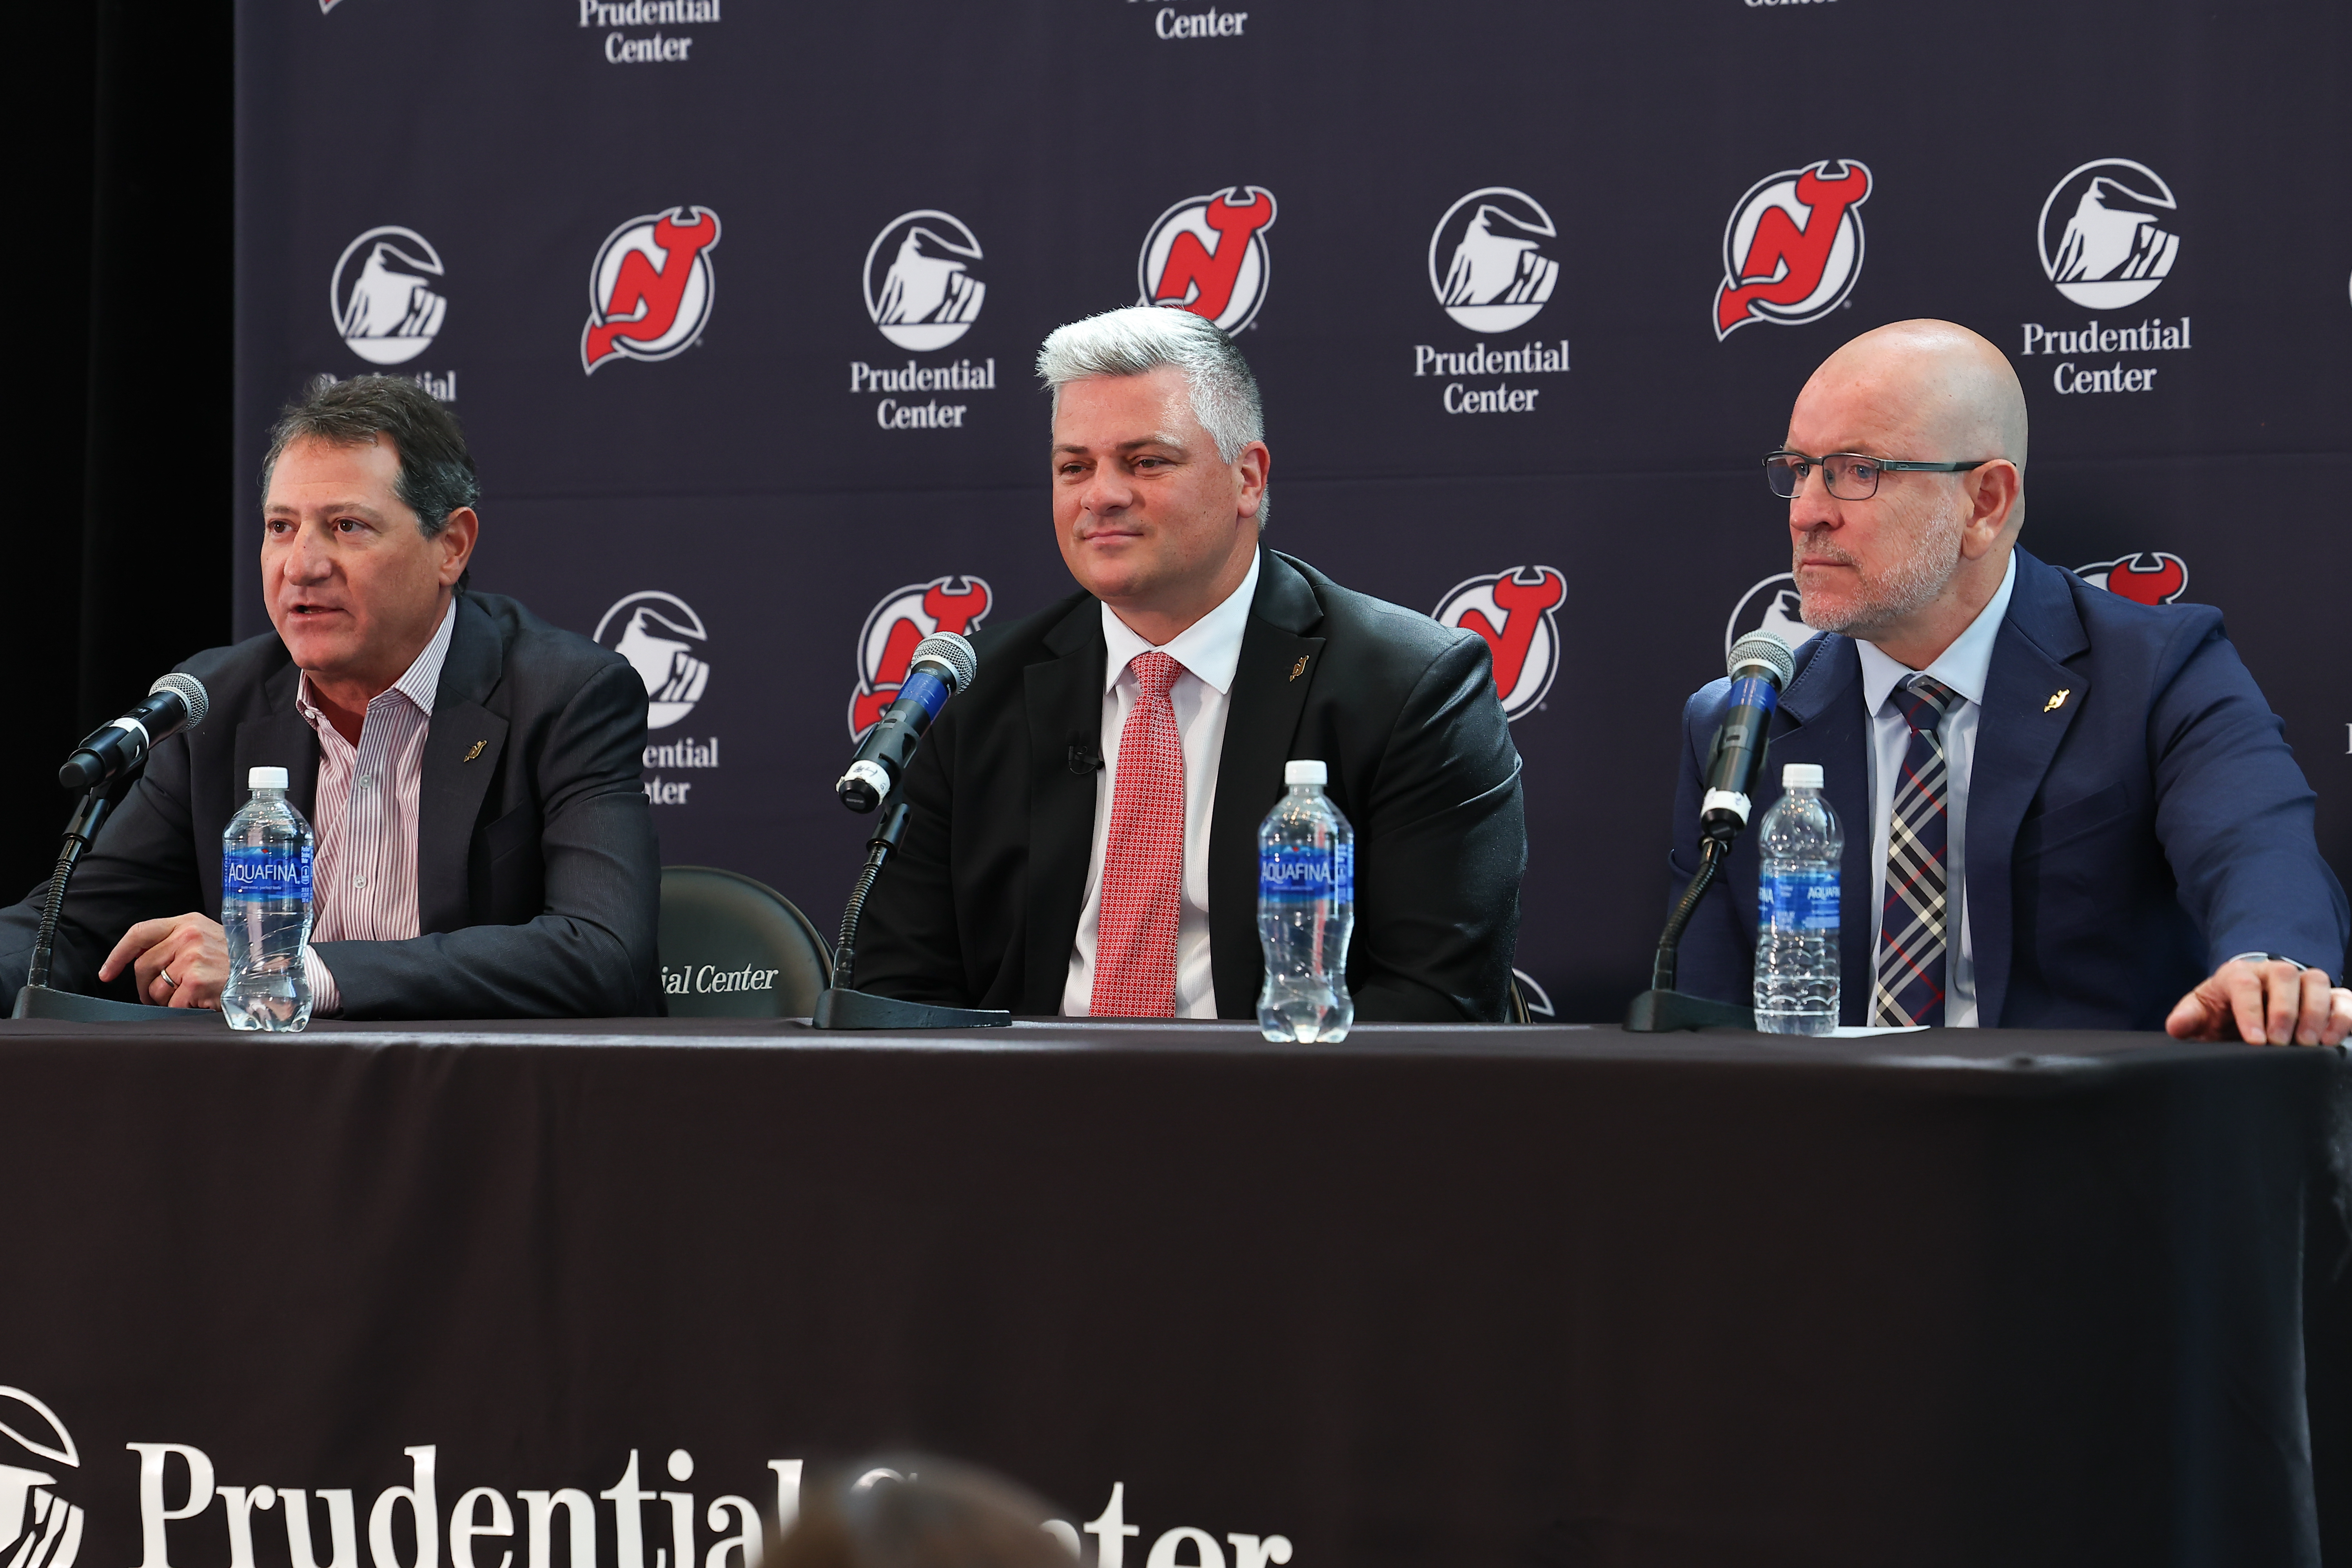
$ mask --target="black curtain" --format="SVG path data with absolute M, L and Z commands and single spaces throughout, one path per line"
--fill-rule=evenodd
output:
M 26 489 L 6 552 L 20 652 L 11 744 L 0 777 L 0 897 L 12 897 L 47 877 L 71 801 L 56 786 L 55 769 L 79 737 L 120 712 L 173 664 L 230 636 L 232 538 L 252 538 L 253 501 L 237 491 L 232 447 L 234 7 L 222 0 L 163 6 L 100 0 L 97 4 L 31 7 L 18 16 L 40 68 L 26 72 L 11 100 L 25 227 L 15 251 L 17 473 Z

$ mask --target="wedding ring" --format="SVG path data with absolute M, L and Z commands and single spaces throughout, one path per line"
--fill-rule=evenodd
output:
M 160 972 L 160 977 L 167 986 L 176 990 L 179 983 L 170 975 L 167 968 Z

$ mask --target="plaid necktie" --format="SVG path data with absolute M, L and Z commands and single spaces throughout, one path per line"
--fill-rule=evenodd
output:
M 1938 726 L 1957 694 L 1925 675 L 1913 675 L 1899 685 L 1895 699 L 1912 732 L 1892 806 L 1871 1023 L 1876 1026 L 1943 1025 L 1947 988 L 1947 853 L 1948 772 Z
M 1174 1016 L 1178 927 L 1182 901 L 1185 763 L 1170 693 L 1182 667 L 1166 652 L 1149 650 L 1129 660 L 1139 692 L 1121 727 L 1110 818 L 1107 832 L 1090 1000 L 1092 1016 Z

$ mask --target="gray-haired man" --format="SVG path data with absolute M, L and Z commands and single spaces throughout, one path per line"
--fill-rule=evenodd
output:
M 885 995 L 1039 1015 L 1253 1018 L 1264 972 L 1255 931 L 1256 827 L 1283 792 L 1286 760 L 1325 761 L 1330 795 L 1356 828 L 1356 922 L 1348 971 L 1359 1020 L 1501 1020 L 1507 1005 L 1525 842 L 1518 766 L 1483 639 L 1342 587 L 1298 560 L 1260 547 L 1270 463 L 1255 378 L 1234 343 L 1204 319 L 1181 310 L 1138 306 L 1063 327 L 1045 340 L 1038 371 L 1055 392 L 1050 484 L 1056 542 L 1082 591 L 1014 625 L 980 634 L 981 676 L 934 728 L 902 785 L 914 814 L 908 837 L 867 904 L 857 982 Z
M 256 765 L 286 768 L 291 797 L 318 830 L 314 930 L 305 960 L 318 1012 L 359 1018 L 608 1016 L 655 1012 L 659 859 L 640 779 L 647 692 L 625 660 L 538 619 L 513 600 L 466 588 L 478 528 L 474 467 L 455 418 L 410 381 L 371 376 L 318 384 L 281 418 L 266 464 L 260 566 L 273 632 L 186 661 L 211 696 L 204 723 L 162 742 L 78 873 L 59 926 L 54 980 L 63 989 L 115 982 L 152 1005 L 216 1006 L 228 965 L 219 910 L 222 834 Z M 26 972 L 44 889 L 0 915 L 0 994 L 12 998 Z

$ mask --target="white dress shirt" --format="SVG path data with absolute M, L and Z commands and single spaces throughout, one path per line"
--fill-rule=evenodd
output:
M 337 730 L 313 700 L 307 673 L 298 682 L 297 707 L 320 738 L 320 753 L 314 797 L 313 941 L 405 941 L 420 935 L 417 843 L 422 761 L 438 683 L 453 635 L 456 606 L 454 596 L 433 637 L 399 680 L 369 701 L 356 747 Z M 304 962 L 316 1016 L 331 1016 L 341 1009 L 334 978 L 313 949 L 305 946 Z
M 1978 1026 L 1971 937 L 1968 921 L 1965 875 L 1965 826 L 1974 745 L 1993 648 L 2012 595 L 2017 567 L 2012 551 L 2000 589 L 1967 629 L 1924 671 L 1913 671 L 1869 642 L 1857 639 L 1867 709 L 1873 721 L 1872 745 L 1867 752 L 1873 805 L 1871 973 L 1862 977 L 1864 985 L 1874 988 L 1883 915 L 1889 828 L 1896 789 L 1909 745 L 1911 728 L 1892 696 L 1902 680 L 1917 672 L 1930 676 L 1957 694 L 1939 728 L 1948 766 L 1946 877 L 1947 1026 Z
M 1244 581 L 1221 605 L 1160 648 L 1182 667 L 1169 693 L 1184 757 L 1184 841 L 1175 999 L 1176 1016 L 1210 1019 L 1217 1016 L 1211 962 L 1207 868 L 1213 805 L 1233 681 L 1260 569 L 1255 558 Z M 1100 614 L 1107 653 L 1100 744 L 1104 765 L 1098 775 L 1085 898 L 1072 951 L 1061 1008 L 1066 1016 L 1089 1016 L 1108 821 L 1116 789 L 1118 740 L 1139 689 L 1129 662 L 1153 647 L 1115 616 L 1106 603 Z

